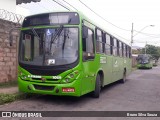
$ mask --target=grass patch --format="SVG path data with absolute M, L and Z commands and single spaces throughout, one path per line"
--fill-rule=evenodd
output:
M 7 103 L 13 102 L 13 101 L 25 99 L 38 96 L 39 95 L 25 93 L 21 93 L 9 94 L 4 94 L 0 93 L 0 105 Z
M 17 86 L 18 84 L 17 80 L 13 80 L 15 81 L 3 82 L 5 83 L 0 83 L 0 88 L 4 88 Z
M 0 105 L 6 103 L 10 102 L 15 101 L 15 95 L 13 94 L 0 94 Z

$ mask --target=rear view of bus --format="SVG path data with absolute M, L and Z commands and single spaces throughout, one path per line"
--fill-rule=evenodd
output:
M 81 72 L 82 72 L 79 60 L 80 58 L 79 46 L 80 42 L 79 43 L 80 36 L 79 38 L 80 28 L 80 19 L 78 13 L 72 12 L 62 12 L 64 13 L 58 12 L 60 13 L 50 13 L 37 15 L 26 17 L 23 23 L 21 30 L 20 40 L 19 47 L 19 59 L 18 76 L 19 90 L 24 92 L 35 93 L 47 94 L 56 95 L 63 95 L 80 96 L 80 85 L 79 80 L 81 76 Z

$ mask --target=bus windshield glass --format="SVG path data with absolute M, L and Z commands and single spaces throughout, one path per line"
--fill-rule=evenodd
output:
M 76 27 L 73 28 L 69 27 L 68 28 L 61 26 L 63 27 L 44 29 L 35 29 L 33 28 L 29 30 L 24 30 L 21 32 L 20 51 L 20 58 L 19 58 L 21 63 L 33 65 L 42 66 L 50 66 L 61 65 L 70 64 L 74 62 L 78 59 L 78 28 Z
M 146 64 L 150 62 L 149 61 L 150 59 L 148 55 L 139 55 L 138 58 L 138 63 L 142 64 Z

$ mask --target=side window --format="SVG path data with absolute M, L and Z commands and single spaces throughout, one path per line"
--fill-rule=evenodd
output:
M 126 46 L 127 45 L 123 44 L 123 56 L 126 57 Z
M 125 52 L 126 56 L 127 58 L 128 56 L 127 52 L 128 54 L 128 48 L 126 44 L 126 54 Z
M 127 47 L 128 49 L 127 54 L 128 58 L 131 58 L 131 52 L 130 54 L 131 50 L 131 49 L 128 45 Z
M 113 55 L 113 46 L 114 48 L 113 44 L 114 46 L 113 37 L 110 37 L 110 41 L 111 45 L 110 43 L 111 46 L 110 47 L 111 55 Z
M 122 57 L 122 42 L 119 41 L 119 56 Z
M 89 53 L 94 53 L 94 49 L 93 36 L 93 31 L 89 29 L 88 30 L 88 37 L 84 39 L 83 40 L 83 51 Z
M 121 47 L 122 51 L 121 49 L 122 53 L 122 57 L 124 57 L 124 46 L 123 48 L 124 44 L 122 43 L 121 42 Z
M 110 40 L 111 37 L 107 34 L 105 34 L 106 43 L 105 44 L 105 53 L 108 55 L 112 54 L 111 51 L 111 38 Z
M 129 48 L 129 58 L 131 58 L 132 57 L 131 48 L 130 46 Z
M 116 56 L 117 56 L 117 41 L 114 37 L 113 42 L 113 55 Z
M 119 41 L 117 39 L 117 56 L 120 56 L 119 45 Z
M 102 36 L 102 31 L 98 29 L 96 29 L 96 39 L 97 37 L 96 46 L 96 51 L 99 53 L 103 53 L 103 47 L 102 43 L 103 45 Z

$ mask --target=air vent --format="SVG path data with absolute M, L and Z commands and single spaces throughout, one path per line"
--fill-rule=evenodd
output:
M 50 86 L 38 85 L 34 85 L 34 88 L 38 90 L 43 90 L 52 91 L 54 88 L 54 86 Z

